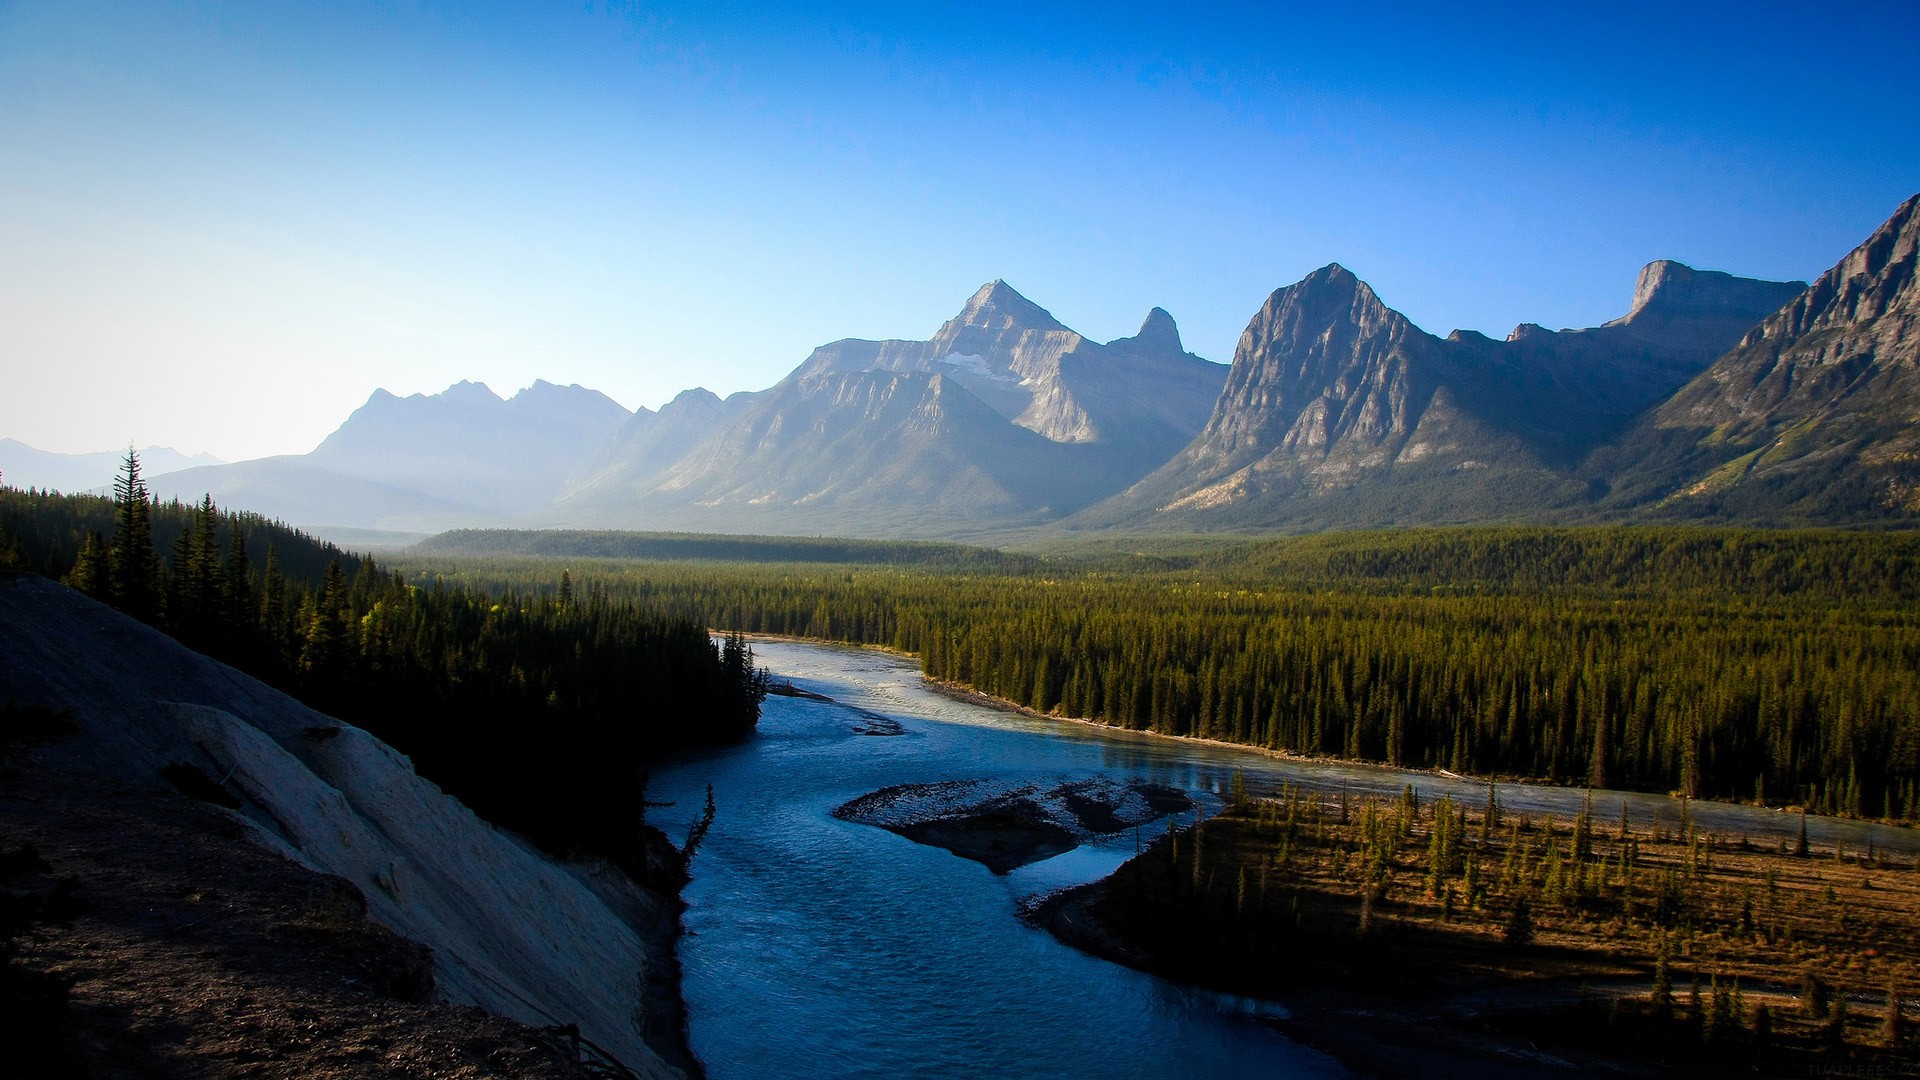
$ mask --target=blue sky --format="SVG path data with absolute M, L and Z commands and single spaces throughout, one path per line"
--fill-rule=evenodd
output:
M 587 4 L 92 4 L 0 2 L 0 436 L 68 452 L 156 442 L 231 458 L 307 450 L 378 385 L 406 394 L 473 377 L 507 393 L 538 378 L 602 388 L 624 404 L 655 406 L 692 384 L 724 392 L 770 385 L 820 343 L 839 337 L 927 336 L 983 281 L 1000 276 L 1073 327 L 1101 340 L 1131 332 L 1151 305 L 1169 308 L 1195 351 L 1222 362 L 1264 296 L 1330 260 L 1344 263 L 1429 331 L 1594 324 L 1624 312 L 1638 266 L 1661 257 L 1757 276 L 1805 278 L 1826 269 L 1920 187 L 1920 86 L 1911 76 L 1920 7 L 1853 5 L 1836 14 L 1806 4 L 1538 6 L 1443 14 L 1391 5 L 1236 8 L 1006 5 L 742 6 Z

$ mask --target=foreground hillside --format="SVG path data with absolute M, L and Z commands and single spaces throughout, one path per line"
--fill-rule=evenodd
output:
M 39 911 L 0 981 L 0 1049 L 11 1076 L 38 1079 L 88 1076 L 373 1078 L 397 1075 L 586 1079 L 590 1074 L 563 1036 L 468 1006 L 435 1001 L 434 952 L 368 919 L 365 895 L 343 878 L 315 871 L 250 839 L 228 810 L 175 793 L 129 790 L 121 783 L 19 760 L 0 783 L 0 826 L 10 847 L 0 851 L 0 892 Z
M 678 903 L 591 862 L 564 864 L 497 830 L 414 773 L 408 760 L 373 739 L 80 594 L 34 575 L 0 574 L 0 701 L 12 703 L 10 715 L 56 716 L 75 730 L 37 752 L 24 782 L 1 804 L 9 831 L 46 839 L 49 874 L 91 882 L 104 912 L 165 889 L 168 876 L 193 875 L 203 914 L 192 915 L 177 896 L 133 924 L 110 929 L 81 922 L 41 962 L 106 981 L 75 990 L 84 1023 L 115 1023 L 113 999 L 167 1024 L 140 1037 L 187 1076 L 226 1069 L 221 1030 L 253 1024 L 267 1038 L 312 1038 L 260 1013 L 249 986 L 320 1011 L 329 1025 L 365 1026 L 361 1038 L 306 1048 L 307 1059 L 346 1062 L 384 1038 L 424 1046 L 453 1025 L 449 1015 L 381 1005 L 381 978 L 389 997 L 471 1004 L 535 1028 L 572 1023 L 642 1076 L 673 1077 L 689 1059 L 678 1042 L 672 954 Z M 316 973 L 415 948 L 360 922 L 362 909 L 378 925 L 429 948 L 431 959 L 359 977 L 374 996 L 303 990 L 307 958 L 272 941 L 274 934 L 317 943 Z M 116 955 L 162 957 L 179 949 L 210 979 L 187 994 L 177 972 L 166 982 L 131 984 Z M 152 850 L 179 856 L 178 866 L 150 878 L 116 848 L 142 838 L 179 840 Z M 303 890 L 318 890 L 308 910 L 276 915 Z M 522 1028 L 495 1026 L 497 1046 L 524 1039 Z M 69 810 L 53 816 L 41 801 L 53 789 Z M 421 1054 L 462 1055 L 459 1038 Z M 176 796 L 183 791 L 218 809 L 191 809 Z M 246 940 L 249 925 L 267 928 L 266 941 Z M 254 963 L 253 975 L 223 976 Z M 637 1028 L 634 1016 L 661 1018 Z

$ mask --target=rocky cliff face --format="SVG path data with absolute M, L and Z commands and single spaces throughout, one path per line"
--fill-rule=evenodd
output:
M 1675 263 L 1655 263 L 1642 272 L 1631 313 L 1602 327 L 1558 333 L 1525 323 L 1501 342 L 1467 330 L 1443 340 L 1429 335 L 1383 303 L 1369 286 L 1335 263 L 1271 295 L 1242 335 L 1225 389 L 1203 432 L 1167 464 L 1120 497 L 1087 513 L 1076 524 L 1094 526 L 1180 523 L 1190 527 L 1375 525 L 1500 519 L 1580 505 L 1590 497 L 1591 483 L 1574 473 L 1582 457 L 1696 373 L 1751 325 L 1803 287 L 1695 271 Z
M 1863 243 L 1797 297 L 1745 334 L 1736 347 L 1674 395 L 1595 465 L 1610 478 L 1610 504 L 1659 514 L 1781 522 L 1866 520 L 1920 516 L 1920 283 L 1916 283 L 1916 252 L 1920 247 L 1920 196 L 1913 197 Z

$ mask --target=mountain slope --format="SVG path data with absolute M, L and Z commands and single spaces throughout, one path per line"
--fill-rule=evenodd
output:
M 936 533 L 1049 517 L 1084 504 L 1080 489 L 1101 479 L 1101 463 L 1087 448 L 1057 444 L 1010 423 L 946 373 L 824 370 L 783 382 L 665 471 L 639 499 L 599 510 L 607 521 L 658 528 L 818 530 L 847 535 Z M 595 513 L 585 502 L 568 504 L 577 517 Z
M 1754 520 L 1771 523 L 1891 520 L 1920 518 L 1920 282 L 1916 282 L 1916 253 L 1920 248 L 1920 194 L 1903 204 L 1875 233 L 1790 303 L 1746 334 L 1734 348 L 1652 413 L 1615 447 L 1596 457 L 1594 472 L 1611 476 L 1608 506 L 1653 516 Z
M 1642 271 L 1631 313 L 1603 327 L 1554 333 L 1528 323 L 1501 342 L 1466 330 L 1441 340 L 1417 328 L 1344 267 L 1332 264 L 1271 295 L 1241 337 L 1225 389 L 1204 431 L 1172 460 L 1126 493 L 1068 523 L 1072 527 L 1331 527 L 1496 520 L 1580 505 L 1590 497 L 1591 484 L 1572 473 L 1581 456 L 1704 367 L 1743 330 L 1803 287 L 1798 283 L 1759 282 L 1657 262 Z
M 562 521 L 592 520 L 602 504 L 624 502 L 647 492 L 660 475 L 684 458 L 719 425 L 745 411 L 760 394 L 741 391 L 723 399 L 702 387 L 682 392 L 656 412 L 642 408 L 634 413 L 586 464 L 575 470 L 554 506 L 541 515 Z
M 1068 329 L 1002 281 L 985 284 L 929 341 L 845 339 L 820 347 L 782 382 L 735 408 L 731 397 L 715 417 L 714 400 L 688 401 L 687 411 L 709 419 L 681 426 L 671 439 L 656 435 L 667 415 L 631 421 L 621 449 L 568 487 L 551 516 L 569 523 L 627 527 L 783 531 L 818 529 L 845 534 L 932 535 L 1045 521 L 1121 490 L 1163 461 L 1201 429 L 1226 370 L 1184 351 L 1171 316 L 1156 308 L 1136 336 L 1101 345 Z

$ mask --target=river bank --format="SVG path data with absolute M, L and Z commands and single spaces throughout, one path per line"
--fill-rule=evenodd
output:
M 1880 1069 L 1911 1062 L 1914 1046 L 1888 1014 L 1919 991 L 1920 865 L 1706 842 L 1697 832 L 1613 831 L 1591 821 L 1510 817 L 1492 823 L 1451 804 L 1366 805 L 1354 812 L 1293 794 L 1281 803 L 1245 800 L 1205 824 L 1166 837 L 1108 877 L 1028 904 L 1024 917 L 1074 948 L 1176 981 L 1281 1003 L 1276 1028 L 1365 1072 L 1469 1077 L 1605 1070 L 1616 1074 L 1805 1075 L 1812 1068 Z
M 1603 817 L 1616 814 L 1623 805 L 1636 821 L 1675 823 L 1685 815 L 1712 832 L 1776 839 L 1794 837 L 1804 818 L 1798 806 L 1762 806 L 1747 802 L 1683 799 L 1674 794 L 1574 787 L 1518 776 L 1464 776 L 1440 769 L 1415 769 L 1366 760 L 1303 755 L 1235 742 L 1116 727 L 1094 720 L 1041 712 L 962 684 L 935 679 L 921 671 L 917 655 L 887 646 L 770 634 L 748 634 L 746 641 L 863 653 L 903 662 L 923 689 L 954 702 L 1117 741 L 1133 741 L 1220 751 L 1226 760 L 1267 761 L 1282 766 L 1270 776 L 1249 766 L 1245 780 L 1256 794 L 1275 795 L 1284 783 L 1330 794 L 1349 789 L 1356 798 L 1397 793 L 1403 784 L 1413 782 L 1422 797 L 1453 796 L 1457 801 L 1484 800 L 1489 782 L 1497 786 L 1499 800 L 1520 810 L 1567 813 L 1591 796 Z M 1808 815 L 1804 819 L 1815 844 L 1858 850 L 1870 845 L 1880 850 L 1920 855 L 1920 829 L 1866 819 Z

